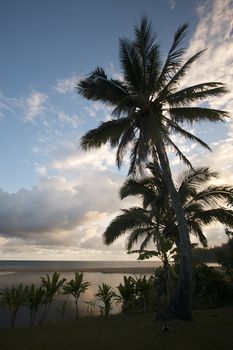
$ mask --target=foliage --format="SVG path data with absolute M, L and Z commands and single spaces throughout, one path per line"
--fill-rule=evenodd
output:
M 115 295 L 115 299 L 117 304 L 120 303 L 122 304 L 122 311 L 123 313 L 127 313 L 132 311 L 135 305 L 135 280 L 132 276 L 126 277 L 128 276 L 124 276 L 123 283 L 120 283 L 118 287 L 117 286 L 118 294 Z
M 156 272 L 158 295 L 163 294 L 167 301 L 170 300 L 173 293 L 176 280 L 174 277 L 174 270 L 170 263 L 170 259 L 179 258 L 180 252 L 177 223 L 169 195 L 168 194 L 161 173 L 155 170 L 157 164 L 150 164 L 151 175 L 144 178 L 140 178 L 132 177 L 127 179 L 120 191 L 121 199 L 130 196 L 137 196 L 142 199 L 143 207 L 133 207 L 126 209 L 111 222 L 104 232 L 105 243 L 110 244 L 123 234 L 128 233 L 127 248 L 129 253 L 139 253 L 138 259 L 142 260 L 154 257 L 160 258 L 163 263 L 163 267 Z M 218 174 L 205 167 L 191 170 L 185 172 L 179 176 L 176 187 L 185 215 L 191 233 L 197 236 L 203 245 L 207 246 L 207 240 L 203 232 L 203 227 L 213 222 L 218 221 L 231 227 L 233 226 L 233 211 L 230 206 L 233 200 L 233 188 L 226 185 L 217 185 L 219 186 L 208 185 L 208 181 L 214 179 Z M 153 244 L 155 248 L 154 250 L 146 250 L 147 246 Z M 140 247 L 136 250 L 132 250 L 133 245 L 140 243 Z M 174 242 L 176 246 L 174 249 Z
M 97 298 L 104 304 L 103 308 L 102 306 L 100 307 L 101 313 L 102 314 L 106 316 L 108 316 L 109 315 L 111 310 L 112 310 L 112 302 L 114 298 L 115 294 L 111 286 L 104 283 L 101 284 L 103 285 L 98 285 L 98 290 L 96 294 Z
M 233 281 L 233 231 L 231 231 L 227 228 L 226 227 L 225 232 L 228 237 L 228 242 L 225 244 L 224 249 L 219 250 L 219 252 L 217 257 L 218 261 L 222 266 L 224 268 L 226 272 L 232 279 Z
M 0 304 L 10 312 L 11 325 L 13 329 L 14 328 L 17 314 L 20 308 L 26 305 L 28 293 L 28 287 L 26 287 L 21 284 L 20 285 L 16 287 L 14 286 L 10 288 L 4 288 L 0 293 Z
M 44 289 L 41 287 L 37 288 L 34 284 L 30 284 L 32 285 L 28 288 L 28 292 L 26 301 L 26 305 L 29 309 L 30 318 L 29 323 L 30 321 L 30 326 L 32 326 L 34 325 L 37 313 L 40 307 L 42 307 L 44 300 Z
M 91 301 L 87 301 L 83 302 L 87 305 L 87 311 L 90 311 L 91 315 L 92 317 L 93 315 L 93 310 L 94 310 L 96 305 L 95 302 Z
M 169 264 L 168 266 L 164 265 L 157 268 L 156 269 L 154 275 L 154 286 L 157 303 L 163 303 L 168 304 L 171 295 L 174 289 L 174 287 L 177 281 L 177 274 L 173 265 Z
M 145 16 L 135 27 L 135 40 L 120 39 L 120 61 L 122 69 L 122 80 L 109 78 L 103 68 L 98 67 L 78 83 L 78 92 L 88 100 L 99 101 L 112 107 L 112 120 L 101 123 L 99 127 L 88 132 L 81 138 L 81 144 L 84 149 L 99 148 L 108 141 L 112 147 L 117 147 L 116 159 L 118 166 L 121 166 L 126 149 L 131 146 L 130 165 L 129 174 L 147 160 L 149 155 L 154 156 L 154 152 L 158 151 L 157 147 L 158 143 L 170 146 L 173 150 L 189 167 L 190 163 L 183 153 L 174 143 L 170 137 L 170 133 L 174 132 L 187 139 L 197 142 L 205 148 L 209 148 L 204 142 L 181 127 L 184 122 L 191 124 L 205 120 L 212 122 L 223 121 L 227 113 L 223 111 L 199 107 L 193 107 L 193 103 L 197 103 L 209 97 L 218 96 L 226 92 L 224 84 L 217 82 L 210 82 L 179 89 L 179 85 L 193 63 L 202 55 L 203 51 L 197 53 L 184 62 L 185 49 L 181 45 L 188 29 L 188 25 L 184 24 L 176 32 L 167 58 L 162 62 L 159 43 L 155 42 L 151 24 Z
M 155 297 L 154 294 L 154 279 L 151 275 L 151 277 L 147 279 L 145 274 L 143 277 L 135 279 L 135 286 L 136 304 L 137 308 L 138 308 L 144 312 L 151 308 L 153 306 Z
M 212 267 L 210 267 L 205 264 L 200 264 L 202 265 L 195 266 L 193 270 L 193 295 L 194 305 L 204 307 L 214 307 L 225 304 L 229 300 L 232 293 L 231 286 L 224 280 L 224 275 Z M 231 299 L 233 299 L 232 294 Z
M 41 319 L 40 319 L 39 323 L 42 324 L 47 316 L 49 312 L 51 304 L 54 298 L 59 292 L 66 279 L 64 278 L 63 277 L 60 281 L 59 279 L 60 277 L 60 273 L 56 272 L 54 272 L 51 278 L 48 274 L 44 277 L 41 277 L 42 287 L 44 291 L 44 299 L 43 301 L 44 307 Z
M 117 304 L 121 302 L 122 308 L 122 312 L 125 313 L 139 312 L 143 311 L 144 312 L 150 309 L 154 304 L 154 278 L 149 276 L 148 280 L 145 275 L 142 277 L 138 277 L 134 278 L 130 275 L 129 277 L 125 276 L 123 282 L 117 288 L 119 294 L 115 294 L 115 300 Z
M 83 273 L 80 273 L 76 272 L 75 274 L 75 278 L 71 280 L 64 285 L 63 286 L 63 293 L 68 295 L 72 295 L 73 296 L 75 300 L 76 314 L 76 321 L 78 318 L 78 300 L 81 294 L 85 293 L 85 292 L 88 288 L 90 285 L 90 283 L 88 282 L 84 282 L 83 279 Z
M 104 232 L 104 237 L 105 243 L 110 244 L 123 234 L 130 233 L 128 237 L 127 246 L 128 251 L 139 253 L 139 259 L 149 258 L 155 256 L 159 257 L 162 261 L 168 260 L 167 252 L 172 254 L 176 251 L 171 251 L 174 242 L 178 243 L 178 227 L 171 201 L 161 174 L 156 168 L 156 164 L 150 164 L 148 167 L 152 174 L 144 178 L 140 178 L 132 177 L 126 180 L 121 189 L 120 194 L 122 199 L 131 196 L 136 196 L 141 198 L 143 203 L 143 207 L 133 207 L 126 209 L 111 222 Z M 184 212 L 191 234 L 195 235 L 199 239 L 203 246 L 207 247 L 207 240 L 203 232 L 203 227 L 214 222 L 219 222 L 229 227 L 233 227 L 233 212 L 232 208 L 233 198 L 233 187 L 224 184 L 216 186 L 208 185 L 208 182 L 216 178 L 219 175 L 206 167 L 202 167 L 187 171 L 179 175 L 176 187 Z M 150 242 L 154 243 L 157 249 L 153 251 L 144 250 Z M 131 251 L 134 244 L 137 244 L 140 239 L 143 239 L 139 250 Z

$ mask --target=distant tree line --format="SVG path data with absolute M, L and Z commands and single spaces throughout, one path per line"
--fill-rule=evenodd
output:
M 233 238 L 232 234 L 233 233 L 228 230 L 226 230 L 226 234 L 228 235 L 228 242 L 220 246 L 216 246 L 211 248 L 202 248 L 198 247 L 194 248 L 192 253 L 194 262 L 195 261 L 207 263 L 218 263 L 226 267 L 226 265 L 233 264 Z

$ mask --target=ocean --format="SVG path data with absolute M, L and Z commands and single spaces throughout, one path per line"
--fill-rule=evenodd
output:
M 79 298 L 79 311 L 80 317 L 91 316 L 96 316 L 100 315 L 100 308 L 101 304 L 97 299 L 95 295 L 100 284 L 105 283 L 109 284 L 117 292 L 116 288 L 123 280 L 124 275 L 128 276 L 130 275 L 139 277 L 145 274 L 149 276 L 161 263 L 153 261 L 148 262 L 128 261 L 2 261 L 0 263 L 0 290 L 6 287 L 16 286 L 20 284 L 29 285 L 33 283 L 39 286 L 41 280 L 40 278 L 48 273 L 51 275 L 53 271 L 60 272 L 60 276 L 68 281 L 74 278 L 74 272 L 84 271 L 86 270 L 89 272 L 84 272 L 84 280 L 90 282 L 91 284 L 87 291 Z M 72 296 L 58 295 L 52 304 L 52 306 L 46 322 L 52 322 L 66 320 L 71 320 L 75 318 L 75 304 Z M 21 326 L 27 326 L 29 323 L 29 312 L 25 307 L 19 310 L 17 318 L 16 327 Z M 10 327 L 10 320 L 9 313 L 0 306 L 0 328 L 6 328 Z M 120 312 L 120 306 L 113 305 L 112 314 Z
M 31 270 L 32 271 L 39 271 L 37 270 L 46 271 L 66 271 L 64 270 L 71 271 L 77 271 L 80 269 L 99 269 L 99 270 L 107 268 L 112 268 L 117 269 L 124 268 L 122 269 L 129 268 L 139 268 L 156 267 L 160 265 L 160 262 L 156 261 L 48 261 L 42 260 L 44 261 L 20 260 L 0 260 L 0 271 L 9 270 L 14 271 L 18 271 L 22 270 L 27 271 Z

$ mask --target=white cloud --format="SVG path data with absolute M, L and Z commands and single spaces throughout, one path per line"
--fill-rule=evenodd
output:
M 69 125 L 74 128 L 78 128 L 80 126 L 81 122 L 81 120 L 79 116 L 75 114 L 69 115 L 63 111 L 58 111 L 58 115 L 59 121 L 60 121 L 62 125 Z
M 105 105 L 104 104 L 97 101 L 98 102 L 94 101 L 96 102 L 91 103 L 91 105 L 84 108 L 84 109 L 88 116 L 95 118 L 98 116 L 99 112 L 103 112 L 103 115 L 101 115 L 101 120 L 103 120 L 105 115 L 106 116 L 109 115 L 109 114 L 112 110 L 112 108 Z
M 26 122 L 30 122 L 34 121 L 35 117 L 36 117 L 44 111 L 44 104 L 46 101 L 48 97 L 45 93 L 35 92 L 33 92 L 26 100 L 25 105 L 26 103 L 26 110 L 24 118 L 25 123 Z
M 37 164 L 36 162 L 35 167 L 35 172 L 40 176 L 46 176 L 47 172 L 47 170 L 45 166 L 40 164 Z
M 76 87 L 78 82 L 80 78 L 78 76 L 74 75 L 73 75 L 70 77 L 62 80 L 57 80 L 57 82 L 55 86 L 53 87 L 54 91 L 55 91 L 61 94 L 67 94 L 72 93 L 75 91 L 75 87 Z
M 62 246 L 79 247 L 82 238 L 82 244 L 92 237 L 93 242 L 100 240 L 99 247 L 104 250 L 102 242 L 102 234 L 106 225 L 122 205 L 119 198 L 118 192 L 123 179 L 120 176 L 108 171 L 103 172 L 93 171 L 88 172 L 83 171 L 76 174 L 76 181 L 75 186 L 70 187 L 70 183 L 64 178 L 59 177 L 43 178 L 38 185 L 34 187 L 30 190 L 22 189 L 15 193 L 11 194 L 0 190 L 0 236 L 9 239 L 19 239 L 25 243 L 30 244 L 28 243 L 46 246 Z M 97 247 L 98 242 L 94 243 Z
M 187 156 L 194 166 L 208 166 L 212 169 L 220 173 L 219 179 L 215 181 L 217 183 L 233 185 L 233 119 L 232 111 L 233 109 L 233 66 L 232 62 L 233 42 L 233 0 L 211 1 L 205 1 L 197 8 L 197 12 L 199 20 L 195 31 L 191 38 L 186 54 L 187 59 L 199 51 L 207 48 L 207 50 L 199 60 L 195 63 L 189 71 L 181 87 L 212 81 L 222 82 L 227 85 L 229 92 L 216 98 L 208 99 L 208 104 L 211 108 L 222 109 L 231 112 L 231 116 L 226 125 L 225 132 L 221 129 L 222 136 L 220 139 L 219 130 L 219 124 L 204 124 L 196 128 L 196 130 L 188 130 L 205 140 L 206 136 L 211 140 L 210 145 L 213 151 L 212 153 L 197 146 L 194 148 L 188 143 L 174 135 L 175 142 Z M 206 234 L 211 245 L 219 244 L 226 240 L 222 227 L 218 225 L 213 225 L 206 228 Z M 177 166 L 177 159 L 172 159 L 172 165 Z M 177 175 L 177 167 L 175 170 Z
M 68 153 L 54 161 L 51 165 L 51 167 L 58 170 L 62 170 L 66 171 L 76 169 L 87 169 L 94 170 L 92 169 L 105 170 L 111 166 L 115 166 L 115 151 L 110 148 L 109 145 L 103 145 L 100 149 L 96 149 L 86 152 L 81 150 L 74 146 L 72 150 Z
M 200 59 L 193 64 L 185 81 L 185 85 L 189 85 L 203 82 L 214 81 L 226 83 L 230 92 L 220 97 L 211 99 L 211 108 L 225 108 L 232 112 L 233 106 L 233 66 L 232 62 L 233 40 L 233 4 L 232 0 L 214 0 L 210 2 L 206 1 L 202 5 L 198 7 L 197 11 L 199 15 L 199 22 L 195 31 L 195 32 L 190 41 L 186 56 L 189 57 L 193 55 L 197 52 L 206 48 L 207 50 Z
M 176 5 L 176 1 L 174 0 L 169 0 L 169 7 L 171 11 L 174 9 Z

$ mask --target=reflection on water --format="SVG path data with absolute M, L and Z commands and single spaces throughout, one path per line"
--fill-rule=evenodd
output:
M 123 280 L 123 275 L 129 276 L 129 274 L 107 274 L 96 272 L 94 273 L 84 273 L 84 281 L 88 281 L 92 284 L 85 293 L 79 298 L 79 311 L 80 317 L 96 315 L 100 315 L 99 307 L 100 303 L 95 296 L 98 288 L 98 284 L 106 283 L 111 285 L 116 292 L 116 288 Z M 73 296 L 59 295 L 55 299 L 52 305 L 47 321 L 71 320 L 75 318 L 75 308 Z M 39 286 L 40 282 L 40 277 L 45 275 L 45 273 L 37 272 L 21 272 L 9 273 L 5 272 L 0 274 L 0 289 L 7 287 L 16 286 L 21 283 L 25 285 L 29 285 L 33 283 Z M 21 308 L 17 316 L 16 326 L 29 325 L 29 311 L 25 308 Z M 0 328 L 10 327 L 10 320 L 9 313 L 1 308 L 0 309 Z M 61 278 L 65 278 L 69 280 L 75 277 L 73 272 L 68 272 L 66 273 L 61 273 Z M 120 312 L 120 306 L 114 306 L 112 313 Z M 85 303 L 92 302 L 92 306 Z

